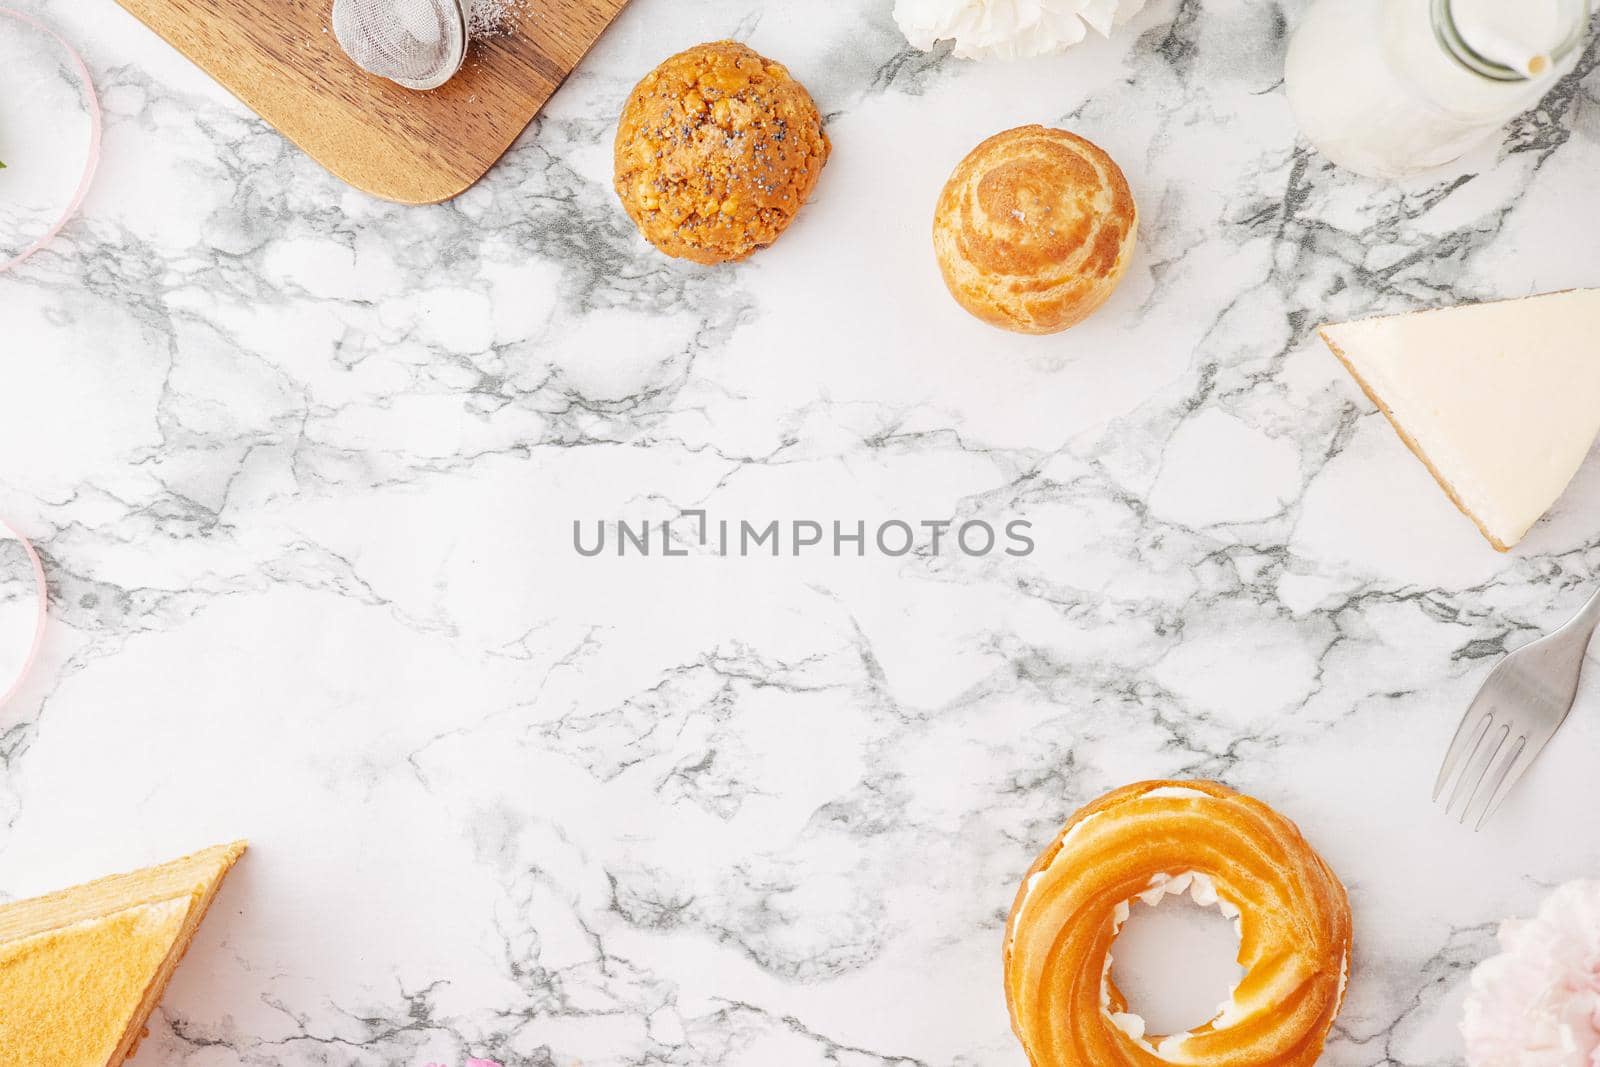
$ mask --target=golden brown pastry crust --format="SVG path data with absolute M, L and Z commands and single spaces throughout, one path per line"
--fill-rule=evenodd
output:
M 228 871 L 246 848 L 238 841 L 151 868 L 107 878 L 37 898 L 0 905 L 0 1064 L 92 1064 L 98 1067 L 116 1067 L 133 1055 L 146 1031 L 146 1024 Z
M 939 199 L 934 222 L 934 247 L 946 283 L 957 301 L 976 317 L 999 327 L 1030 334 L 1056 333 L 1080 322 L 1105 301 L 1121 279 L 1134 249 L 1138 218 L 1137 207 L 1122 171 L 1102 149 L 1070 132 L 1033 125 L 1006 131 L 984 141 L 955 168 Z
M 1344 887 L 1291 822 L 1260 802 L 1213 782 L 1151 781 L 1118 789 L 1079 810 L 1026 875 L 1007 923 L 1004 953 L 1006 995 L 1014 1029 L 1034 1067 L 1151 1067 L 1172 1062 L 1237 1067 L 1315 1064 L 1342 1002 L 1351 944 L 1351 919 Z M 1161 1041 L 1138 1043 L 1116 1026 L 1106 1014 L 1128 1009 L 1110 977 L 1108 959 L 1116 931 L 1115 908 L 1150 888 L 1154 877 L 1190 872 L 1210 876 L 1220 897 L 1241 909 L 1240 962 L 1246 973 L 1234 995 L 1244 1014 L 1222 1029 L 1200 1026 L 1164 1059 L 1151 1049 Z M 1202 796 L 1149 796 L 1162 788 L 1196 791 Z
M 635 87 L 622 111 L 615 144 L 615 188 L 627 212 L 645 238 L 666 254 L 709 265 L 743 258 L 776 241 L 811 194 L 831 151 L 815 101 L 784 67 L 733 41 L 701 44 L 666 60 Z

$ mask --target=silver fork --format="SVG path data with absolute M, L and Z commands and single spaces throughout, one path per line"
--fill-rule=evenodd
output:
M 1476 804 L 1479 814 L 1475 827 L 1480 830 L 1564 722 L 1575 700 L 1587 648 L 1600 622 L 1600 595 L 1598 591 L 1575 617 L 1553 633 L 1512 651 L 1493 669 L 1460 722 L 1437 776 L 1432 798 L 1437 802 L 1453 776 L 1456 782 L 1445 803 L 1446 814 L 1455 811 L 1462 824 Z

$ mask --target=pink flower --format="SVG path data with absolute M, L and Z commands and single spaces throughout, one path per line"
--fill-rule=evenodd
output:
M 1600 881 L 1579 881 L 1560 886 L 1544 902 L 1535 918 L 1504 922 L 1497 937 L 1504 952 L 1483 962 L 1474 970 L 1461 1024 L 1469 1067 L 1600 1067 Z

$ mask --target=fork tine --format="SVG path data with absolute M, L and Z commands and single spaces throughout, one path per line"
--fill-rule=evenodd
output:
M 1485 709 L 1480 715 L 1477 711 L 1476 702 L 1462 717 L 1436 778 L 1432 799 L 1437 801 L 1464 754 L 1468 751 L 1470 741 L 1472 751 L 1476 751 L 1476 744 L 1487 730 L 1493 719 L 1493 709 Z
M 1511 766 L 1526 745 L 1526 736 L 1507 727 L 1490 760 L 1484 764 L 1483 771 L 1461 812 L 1459 821 L 1464 825 L 1480 798 L 1484 805 L 1478 809 L 1479 819 L 1474 825 L 1475 832 L 1481 825 L 1483 812 L 1508 773 Z
M 1459 810 L 1458 822 L 1464 822 L 1467 807 L 1504 743 L 1509 730 L 1506 725 L 1488 727 L 1464 765 L 1446 807 L 1447 815 L 1451 810 Z M 1457 801 L 1465 797 L 1467 802 L 1460 809 L 1456 809 Z M 1478 758 L 1481 751 L 1484 755 L 1482 759 Z
M 1528 736 L 1520 739 L 1521 746 L 1512 759 L 1508 761 L 1505 770 L 1488 797 L 1484 808 L 1474 828 L 1481 829 L 1486 822 L 1498 809 L 1514 786 L 1527 771 L 1555 731 L 1551 731 L 1535 743 Z

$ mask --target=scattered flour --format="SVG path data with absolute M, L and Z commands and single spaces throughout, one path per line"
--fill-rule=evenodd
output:
M 515 27 L 531 10 L 530 0 L 468 0 L 468 22 L 469 36 L 474 38 L 504 35 L 512 32 Z

